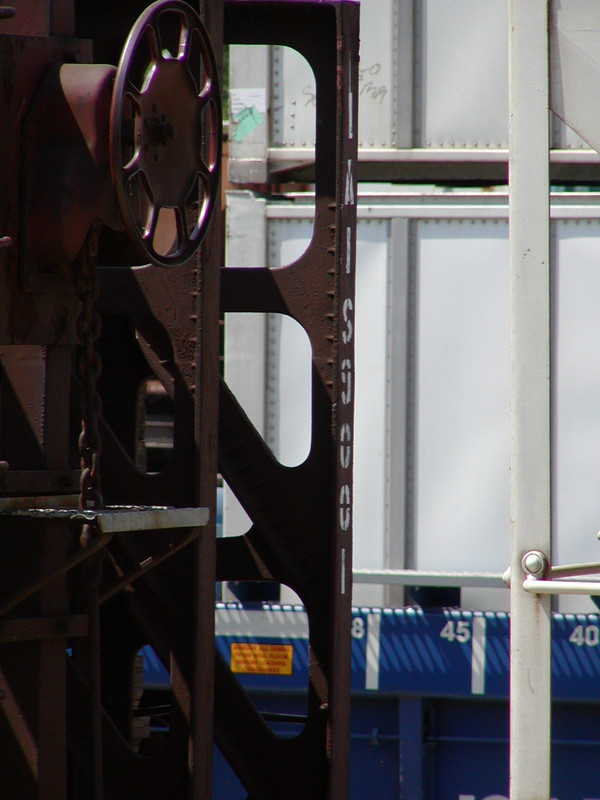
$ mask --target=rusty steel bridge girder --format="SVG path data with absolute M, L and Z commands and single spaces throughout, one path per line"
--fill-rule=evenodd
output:
M 248 709 L 241 715 L 242 699 L 236 701 L 227 667 L 218 662 L 215 725 L 217 741 L 229 730 L 246 726 L 254 731 L 243 746 L 230 754 L 226 738 L 222 747 L 256 797 L 275 797 L 284 786 L 286 797 L 322 796 L 341 799 L 347 795 L 351 573 L 351 515 L 353 402 L 352 392 L 356 171 L 356 38 L 358 30 L 357 6 L 343 3 L 234 2 L 225 4 L 226 35 L 230 43 L 288 45 L 303 54 L 314 71 L 317 88 L 315 219 L 312 241 L 304 255 L 292 265 L 279 269 L 235 268 L 222 271 L 221 302 L 222 311 L 282 313 L 292 316 L 306 330 L 312 349 L 311 453 L 303 464 L 290 470 L 275 461 L 225 385 L 221 387 L 219 426 L 219 464 L 222 473 L 254 523 L 250 531 L 234 543 L 221 539 L 218 577 L 240 580 L 265 577 L 288 585 L 300 595 L 308 613 L 310 633 L 310 676 L 308 717 L 303 733 L 291 742 L 274 741 Z
M 0 102 L 4 122 L 0 133 L 0 797 L 18 799 L 212 797 L 211 762 L 214 739 L 253 800 L 281 797 L 344 800 L 348 787 L 354 304 L 358 26 L 358 4 L 343 0 L 230 0 L 199 8 L 220 72 L 223 44 L 280 44 L 298 49 L 312 65 L 317 83 L 315 230 L 309 249 L 296 263 L 280 269 L 223 269 L 223 218 L 215 175 L 205 180 L 214 208 L 199 251 L 168 270 L 145 262 L 132 247 L 120 221 L 109 166 L 109 124 L 115 69 L 126 35 L 146 6 L 145 1 L 21 0 L 16 15 L 0 10 Z M 310 625 L 310 684 L 306 724 L 295 740 L 281 740 L 272 733 L 214 647 L 215 581 L 272 580 L 292 587 L 304 601 Z M 228 311 L 287 313 L 302 325 L 312 344 L 312 445 L 306 462 L 290 470 L 276 461 L 219 375 L 219 314 Z M 92 331 L 104 371 L 99 377 L 102 493 L 109 507 L 173 508 L 137 514 L 96 509 L 82 533 L 82 515 L 67 510 L 77 505 L 80 411 L 87 375 L 75 367 L 81 338 L 81 300 L 74 283 L 83 263 L 95 264 L 102 331 Z M 131 746 L 133 662 L 143 645 L 150 643 L 171 674 L 170 729 L 165 741 L 150 737 L 138 755 Z M 147 473 L 140 462 L 140 385 L 157 378 L 173 404 L 173 454 L 167 467 L 158 474 Z M 253 520 L 245 536 L 215 539 L 215 495 L 219 471 Z M 215 139 L 212 111 L 198 135 Z M 217 164 L 212 144 L 207 161 Z

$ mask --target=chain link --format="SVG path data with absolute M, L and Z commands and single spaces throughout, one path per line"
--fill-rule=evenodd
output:
M 93 225 L 86 243 L 79 258 L 75 276 L 76 293 L 82 304 L 82 309 L 77 321 L 77 333 L 82 343 L 78 355 L 78 370 L 82 386 L 82 428 L 79 440 L 79 452 L 81 459 L 80 495 L 79 504 L 81 508 L 101 508 L 103 504 L 100 475 L 100 457 L 102 446 L 99 430 L 99 420 L 102 410 L 101 399 L 96 387 L 101 371 L 101 362 L 98 354 L 94 349 L 94 343 L 100 335 L 101 319 L 94 306 L 99 294 L 99 283 L 95 261 L 100 227 L 99 223 Z

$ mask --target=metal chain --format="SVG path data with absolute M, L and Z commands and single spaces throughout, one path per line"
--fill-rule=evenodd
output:
M 77 333 L 82 343 L 78 356 L 78 369 L 83 389 L 82 398 L 82 428 L 79 440 L 79 451 L 81 460 L 80 496 L 79 503 L 81 508 L 101 508 L 103 504 L 100 476 L 100 457 L 102 446 L 99 430 L 99 419 L 102 410 L 101 399 L 96 387 L 96 383 L 101 373 L 101 363 L 99 355 L 94 349 L 94 343 L 100 335 L 101 319 L 94 306 L 99 294 L 99 283 L 95 260 L 100 229 L 100 224 L 94 224 L 81 254 L 75 276 L 75 286 L 78 298 L 82 301 L 82 309 L 77 321 Z

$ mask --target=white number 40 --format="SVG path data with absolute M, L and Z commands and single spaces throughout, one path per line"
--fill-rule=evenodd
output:
M 462 620 L 455 621 L 453 620 L 449 620 L 440 633 L 440 637 L 446 639 L 450 642 L 457 641 L 460 643 L 465 643 L 469 641 L 471 637 L 471 633 L 468 621 Z
M 599 646 L 600 638 L 599 628 L 595 625 L 589 625 L 584 627 L 583 625 L 577 625 L 573 630 L 569 638 L 569 642 L 573 643 L 580 647 L 584 645 L 591 647 Z

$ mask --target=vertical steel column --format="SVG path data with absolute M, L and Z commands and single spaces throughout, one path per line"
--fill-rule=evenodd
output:
M 221 311 L 284 314 L 293 317 L 305 330 L 312 346 L 311 423 L 312 442 L 309 455 L 301 465 L 291 468 L 278 463 L 224 382 L 219 413 L 219 463 L 221 473 L 254 524 L 245 535 L 218 540 L 216 548 L 219 580 L 268 580 L 288 585 L 302 598 L 309 618 L 309 674 L 307 716 L 303 732 L 289 740 L 276 735 L 267 728 L 223 659 L 217 661 L 215 688 L 215 740 L 252 798 L 343 800 L 348 796 L 350 691 L 350 640 L 352 572 L 352 454 L 354 386 L 354 282 L 357 179 L 358 3 L 341 0 L 316 0 L 301 3 L 228 0 L 225 6 L 225 40 L 237 44 L 272 44 L 292 47 L 304 56 L 312 68 L 316 79 L 315 218 L 313 237 L 305 253 L 291 264 L 275 269 L 243 266 L 222 270 Z
M 521 562 L 526 552 L 536 549 L 550 558 L 550 334 L 549 281 L 549 173 L 548 9 L 546 0 L 511 0 L 509 25 L 509 171 L 511 383 L 511 615 L 510 800 L 547 800 L 550 795 L 550 674 L 551 616 L 550 599 L 524 593 L 522 586 L 525 575 Z
M 224 264 L 223 241 L 224 221 L 220 203 L 216 203 L 210 229 L 205 238 L 196 276 L 196 322 L 195 385 L 194 389 L 196 458 L 195 502 L 199 505 L 210 509 L 209 523 L 194 543 L 195 573 L 193 592 L 195 610 L 194 617 L 194 650 L 190 723 L 191 735 L 189 759 L 191 774 L 190 797 L 207 800 L 212 797 L 213 722 L 215 657 L 214 644 L 214 615 L 216 540 L 216 494 L 217 490 L 219 361 L 219 269 L 214 266 Z M 223 43 L 223 3 L 200 2 L 204 20 L 215 48 L 217 62 L 222 72 Z

